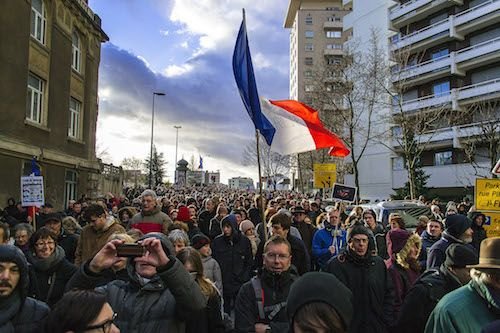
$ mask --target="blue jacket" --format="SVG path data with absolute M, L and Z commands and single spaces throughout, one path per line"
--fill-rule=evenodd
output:
M 458 243 L 463 244 L 464 242 L 456 238 L 444 231 L 440 240 L 439 240 L 432 245 L 428 251 L 427 264 L 426 268 L 428 269 L 435 268 L 439 268 L 446 258 L 446 250 L 451 244 Z M 468 246 L 477 253 L 477 251 L 469 244 L 465 244 Z
M 433 244 L 437 242 L 440 238 L 438 237 L 433 237 L 428 234 L 426 230 L 424 230 L 421 235 L 422 243 L 421 251 L 418 259 L 423 272 L 426 268 L 428 255 L 428 253 Z
M 322 229 L 317 231 L 314 235 L 312 243 L 312 250 L 313 256 L 317 261 L 321 269 L 324 270 L 329 259 L 339 254 L 341 250 L 345 248 L 347 243 L 347 233 L 345 230 L 338 228 L 339 235 L 335 237 L 335 243 L 332 233 L 326 229 Z M 336 252 L 332 255 L 329 250 L 329 247 L 333 245 L 336 247 Z

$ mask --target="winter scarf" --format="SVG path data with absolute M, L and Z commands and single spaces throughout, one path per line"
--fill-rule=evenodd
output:
M 34 267 L 40 271 L 46 272 L 61 262 L 65 257 L 65 253 L 63 248 L 57 245 L 52 255 L 47 258 L 39 258 L 29 251 L 28 256 L 28 260 Z

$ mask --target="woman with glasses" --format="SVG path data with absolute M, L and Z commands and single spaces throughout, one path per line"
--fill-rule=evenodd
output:
M 65 257 L 65 253 L 62 247 L 57 245 L 57 237 L 49 228 L 43 227 L 34 233 L 30 240 L 30 250 L 27 254 L 27 259 L 30 264 L 30 296 L 45 302 L 52 307 L 63 295 L 67 283 L 78 268 L 69 262 Z
M 90 333 L 94 332 L 107 333 L 119 333 L 120 331 L 114 323 L 116 315 L 106 299 L 106 295 L 92 290 L 75 290 L 65 294 L 61 300 L 57 303 L 47 319 L 46 332 L 56 333 L 79 332 L 83 332 Z

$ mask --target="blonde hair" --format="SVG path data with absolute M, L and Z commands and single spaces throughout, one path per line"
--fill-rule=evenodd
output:
M 410 269 L 410 264 L 408 261 L 408 256 L 412 246 L 416 246 L 418 251 L 417 256 L 420 254 L 421 246 L 422 245 L 421 238 L 416 234 L 412 234 L 408 239 L 405 244 L 401 251 L 396 254 L 396 260 L 399 265 L 406 269 Z
M 135 243 L 135 240 L 129 235 L 125 233 L 114 233 L 110 235 L 108 239 L 108 242 L 112 240 L 122 240 L 126 243 Z

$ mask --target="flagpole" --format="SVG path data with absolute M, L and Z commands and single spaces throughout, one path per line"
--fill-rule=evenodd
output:
M 262 190 L 262 183 L 261 168 L 260 155 L 259 134 L 260 134 L 258 129 L 257 128 L 255 132 L 256 138 L 256 150 L 257 156 L 258 172 L 259 186 L 260 204 L 258 199 L 257 201 L 259 212 L 263 226 L 264 234 L 264 242 L 266 242 L 268 238 L 267 228 L 267 224 L 265 220 L 264 213 L 264 200 Z

